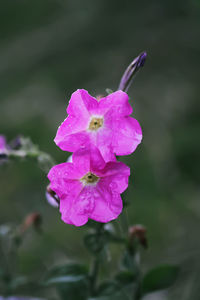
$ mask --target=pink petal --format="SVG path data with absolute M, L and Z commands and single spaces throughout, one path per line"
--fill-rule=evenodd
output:
M 80 118 L 84 116 L 84 119 L 87 115 L 89 117 L 92 111 L 93 111 L 98 108 L 98 101 L 93 97 L 85 90 L 84 89 L 80 89 L 78 90 L 72 94 L 67 110 L 67 113 L 70 115 L 77 116 L 77 118 Z
M 113 151 L 112 146 L 112 140 L 113 136 L 112 127 L 108 127 L 106 121 L 105 119 L 105 121 L 104 128 L 96 133 L 96 142 L 94 143 L 99 150 L 100 150 L 101 154 L 106 162 L 111 161 L 116 161 L 116 158 Z
M 73 186 L 74 184 L 77 189 L 77 183 L 81 186 L 80 181 L 79 183 L 79 178 L 81 178 L 82 174 L 81 174 L 79 169 L 75 168 L 73 164 L 71 163 L 63 163 L 52 167 L 47 176 L 50 181 L 51 182 L 50 187 L 58 196 L 60 198 L 66 197 L 70 191 L 71 189 L 72 184 Z
M 71 197 L 67 197 L 66 199 L 61 201 L 60 204 L 60 205 L 61 218 L 65 223 L 70 224 L 77 226 L 81 226 L 88 222 L 88 216 L 83 214 L 79 214 L 76 210 L 75 208 L 76 208 L 75 204 L 73 203 L 74 199 Z
M 113 138 L 112 142 L 113 150 L 116 154 L 117 155 L 126 155 L 130 154 L 136 150 L 137 146 L 141 143 L 142 137 L 142 131 L 140 126 L 137 120 L 130 117 L 126 117 L 121 120 L 116 120 L 113 127 Z
M 56 136 L 54 140 L 56 144 L 64 151 L 74 152 L 75 151 L 82 146 L 88 145 L 90 142 L 90 136 L 87 130 L 91 117 L 91 112 L 97 112 L 98 108 L 98 103 L 96 99 L 89 95 L 88 91 L 82 90 L 78 90 L 72 94 L 67 110 L 67 112 L 69 115 L 60 126 L 58 129 Z
M 56 137 L 54 140 L 57 146 L 59 146 L 61 150 L 66 151 L 73 152 L 80 148 L 81 147 L 86 146 L 90 144 L 90 141 L 88 133 L 85 131 L 83 131 L 72 134 L 67 135 L 63 134 L 60 133 L 60 128 L 62 127 L 59 127 Z M 63 132 L 64 134 L 64 131 Z
M 79 172 L 83 175 L 80 178 L 89 172 L 90 172 L 90 149 L 86 148 L 83 148 L 76 151 L 72 154 L 72 161 L 75 169 L 79 170 Z
M 103 98 L 102 97 L 99 103 L 99 109 L 105 113 L 110 110 L 119 116 L 127 116 L 131 114 L 132 112 L 132 108 L 128 101 L 129 97 L 128 96 L 125 92 L 119 90 Z
M 107 163 L 104 169 L 100 171 L 100 172 L 96 175 L 101 177 L 101 181 L 100 179 L 99 184 L 102 188 L 102 186 L 106 186 L 113 192 L 121 193 L 127 189 L 128 185 L 128 179 L 130 175 L 130 168 L 123 163 L 121 162 L 110 162 L 108 163 Z
M 89 218 L 99 222 L 105 223 L 117 218 L 121 212 L 123 206 L 121 198 L 119 194 L 108 189 L 107 189 L 105 185 L 101 184 L 100 183 L 101 179 L 96 186 L 95 195 L 95 203 L 94 208 L 89 214 Z
M 79 171 L 85 175 L 86 173 L 94 171 L 94 172 L 99 169 L 103 169 L 105 166 L 105 162 L 100 152 L 96 147 L 91 145 L 89 148 L 86 147 L 76 151 L 72 156 L 72 158 L 75 168 L 79 169 Z
M 4 136 L 2 135 L 0 135 L 0 153 L 1 153 L 5 152 L 6 148 L 6 140 Z
M 81 226 L 85 224 L 88 220 L 88 218 L 101 222 L 105 223 L 110 221 L 118 217 L 122 210 L 122 202 L 121 198 L 118 193 L 112 192 L 103 187 L 99 188 L 98 184 L 95 186 L 85 186 L 77 197 L 72 199 L 72 197 L 68 198 L 64 201 L 61 201 L 61 205 L 60 210 L 62 214 L 62 219 L 64 222 L 72 224 L 76 226 Z M 68 204 L 71 203 L 71 205 Z

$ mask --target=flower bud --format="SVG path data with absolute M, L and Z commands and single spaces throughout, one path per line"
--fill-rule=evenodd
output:
M 22 142 L 21 141 L 22 137 L 20 136 L 18 136 L 12 140 L 9 144 L 10 148 L 13 150 L 17 150 L 22 146 Z
M 129 227 L 129 237 L 131 244 L 135 238 L 137 238 L 140 244 L 145 248 L 147 248 L 148 247 L 146 235 L 146 228 L 141 225 L 136 225 Z
M 51 206 L 57 207 L 59 206 L 60 200 L 59 198 L 53 190 L 51 190 L 50 185 L 48 185 L 46 191 L 46 198 L 48 202 Z
M 118 90 L 121 90 L 127 92 L 130 86 L 131 85 L 136 74 L 140 69 L 142 67 L 143 67 L 146 60 L 147 54 L 146 52 L 142 52 L 139 56 L 135 58 L 127 68 L 122 77 L 119 85 Z
M 24 221 L 21 226 L 21 232 L 23 233 L 32 226 L 38 231 L 41 231 L 41 227 L 42 219 L 41 215 L 37 212 L 33 212 L 35 213 L 32 213 L 26 216 L 25 220 Z

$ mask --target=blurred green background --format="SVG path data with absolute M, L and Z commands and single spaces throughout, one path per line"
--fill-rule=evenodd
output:
M 128 92 L 134 107 L 134 115 L 142 125 L 144 137 L 143 142 L 133 155 L 122 159 L 131 166 L 132 174 L 129 188 L 125 195 L 131 203 L 128 209 L 128 224 L 142 224 L 147 227 L 149 246 L 147 251 L 142 250 L 142 267 L 144 271 L 160 263 L 176 263 L 181 265 L 181 272 L 176 283 L 169 291 L 155 294 L 145 299 L 163 300 L 174 299 L 199 299 L 200 253 L 199 228 L 200 224 L 199 180 L 200 124 L 199 112 L 200 106 L 199 95 L 200 91 L 199 78 L 200 58 L 200 0 L 173 1 L 155 0 L 148 1 L 114 0 L 16 0 L 12 1 L 0 0 L 0 134 L 4 134 L 9 141 L 19 134 L 30 137 L 44 151 L 48 152 L 59 162 L 64 162 L 69 154 L 61 151 L 53 142 L 58 126 L 66 116 L 66 107 L 72 92 L 79 88 L 87 89 L 92 95 L 105 94 L 105 88 L 117 89 L 122 73 L 134 57 L 144 50 L 149 54 L 144 68 L 140 72 Z M 18 263 L 21 273 L 41 276 L 48 266 L 64 259 L 83 261 L 89 258 L 82 242 L 84 228 L 75 228 L 61 222 L 59 212 L 48 205 L 45 199 L 45 188 L 48 182 L 45 175 L 34 162 L 24 161 L 6 164 L 0 167 L 0 223 L 20 223 L 29 212 L 38 211 L 43 215 L 43 235 L 29 234 L 21 249 Z M 118 249 L 114 248 L 110 268 L 116 266 Z

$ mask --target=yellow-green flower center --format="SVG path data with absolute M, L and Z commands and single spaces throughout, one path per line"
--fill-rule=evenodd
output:
M 81 181 L 84 185 L 93 184 L 97 182 L 99 178 L 97 176 L 90 172 L 89 172 L 80 179 Z
M 99 128 L 103 126 L 103 118 L 101 118 L 93 117 L 90 122 L 89 126 L 89 130 L 94 131 L 98 130 Z

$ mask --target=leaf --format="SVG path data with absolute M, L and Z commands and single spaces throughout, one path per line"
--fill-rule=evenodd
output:
M 45 285 L 49 285 L 63 283 L 68 283 L 77 282 L 85 278 L 85 276 L 81 275 L 75 275 L 77 276 L 69 275 L 65 275 L 67 276 L 62 276 L 54 277 L 46 281 Z
M 84 237 L 84 241 L 85 245 L 89 251 L 93 254 L 96 254 L 100 252 L 104 247 L 107 242 L 107 239 L 105 235 L 101 233 L 98 234 L 94 233 L 90 233 L 92 234 L 88 234 Z
M 127 300 L 132 299 L 133 292 L 135 288 L 135 287 L 133 279 L 133 275 L 129 272 L 121 272 L 115 276 L 115 280 L 111 280 L 103 282 L 100 286 L 97 293 L 98 297 L 94 299 L 99 300 L 118 300 L 122 300 L 120 299 Z
M 119 273 L 115 276 L 116 282 L 117 280 L 119 285 L 120 284 L 122 286 L 128 285 L 129 284 L 134 283 L 134 282 L 136 278 L 135 274 L 132 272 L 128 271 L 124 271 Z
M 144 294 L 158 290 L 169 288 L 175 281 L 177 277 L 179 271 L 179 267 L 175 265 L 161 265 L 151 270 L 145 275 L 143 279 L 142 288 L 143 294 Z
M 28 279 L 24 276 L 19 276 L 15 278 L 16 279 L 11 280 L 10 287 L 12 289 L 16 289 L 27 284 L 28 284 Z
M 134 274 L 135 277 L 138 276 L 139 271 L 140 273 L 138 264 L 139 262 L 139 254 L 137 253 L 132 254 L 127 250 L 125 251 L 124 251 L 120 267 L 121 267 L 122 270 L 127 271 L 128 271 Z
M 107 296 L 111 295 L 117 291 L 118 289 L 119 291 L 119 287 L 116 281 L 108 280 L 106 281 L 104 281 L 99 287 L 98 292 L 97 294 L 101 296 Z
M 88 272 L 88 268 L 84 265 L 75 263 L 70 263 L 68 264 L 55 266 L 49 270 L 46 276 L 46 280 L 48 280 L 52 278 L 67 275 L 73 276 L 82 275 L 87 276 Z
M 49 271 L 43 284 L 46 286 L 51 286 L 49 285 L 55 286 L 58 292 L 62 299 L 67 300 L 65 299 L 76 300 L 86 300 L 88 296 L 89 282 L 88 274 L 88 270 L 86 266 L 83 265 L 70 263 L 70 264 L 63 265 L 61 266 L 57 266 L 53 268 Z
M 106 92 L 108 95 L 113 93 L 113 90 L 109 88 L 106 88 Z
M 105 295 L 99 295 L 95 297 L 90 298 L 87 300 L 132 300 L 133 298 L 133 294 L 134 286 L 132 285 L 127 285 L 126 287 L 119 289 L 119 286 L 118 289 L 109 294 Z M 111 292 L 111 290 L 109 291 Z

